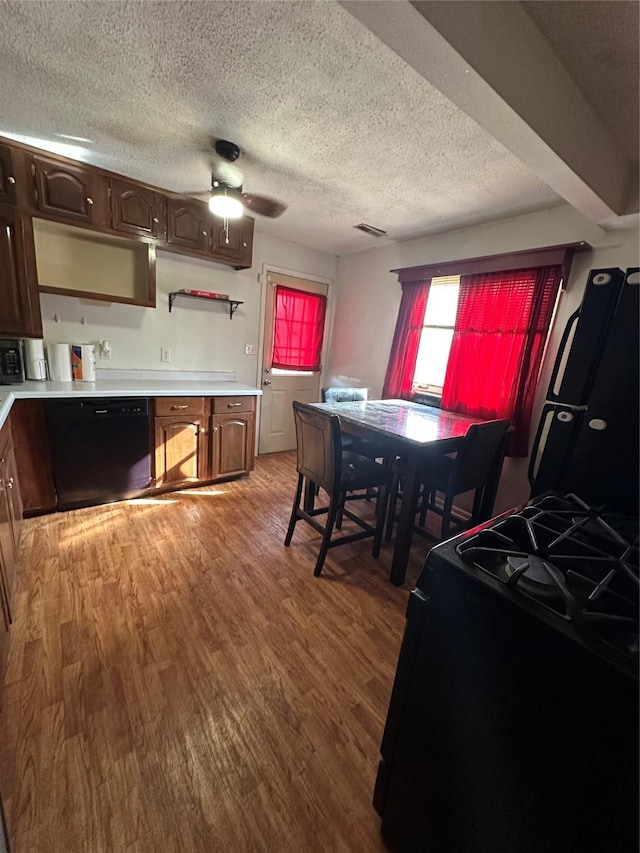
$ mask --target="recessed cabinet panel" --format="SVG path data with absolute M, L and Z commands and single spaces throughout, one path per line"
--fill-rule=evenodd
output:
M 9 147 L 0 144 L 0 202 L 16 204 L 16 182 L 11 151 Z
M 205 252 L 210 249 L 210 225 L 211 215 L 207 205 L 196 200 L 186 201 L 182 199 L 167 198 L 167 243 L 182 247 Z
M 162 235 L 164 230 L 162 221 L 163 199 L 159 194 L 134 184 L 130 184 L 126 182 L 111 180 L 110 185 L 111 213 L 111 223 L 114 230 L 157 238 Z
M 155 307 L 155 245 L 146 242 L 132 240 L 122 236 L 94 233 L 86 229 L 48 220 L 34 219 L 33 224 L 38 285 L 41 291 Z
M 212 468 L 211 475 L 213 479 L 232 476 L 247 473 L 253 468 L 254 418 L 253 414 L 239 414 L 235 415 L 212 415 Z
M 155 488 L 180 486 L 206 479 L 207 471 L 205 416 L 177 417 L 155 418 Z
M 216 216 L 212 216 L 212 254 L 236 263 L 240 266 L 251 267 L 254 219 L 245 216 L 237 220 L 229 220 L 227 230 L 224 226 L 224 220 Z
M 107 189 L 106 180 L 99 174 L 89 169 L 62 163 L 35 156 L 31 158 L 31 169 L 34 180 L 34 198 L 36 207 L 43 212 L 60 216 L 70 219 L 101 225 L 107 225 Z
M 0 205 L 0 335 L 9 336 L 40 336 L 42 332 L 38 298 L 34 282 L 28 280 L 27 269 L 29 260 L 33 265 L 33 248 L 30 231 L 25 233 L 23 217 L 19 209 L 10 205 Z

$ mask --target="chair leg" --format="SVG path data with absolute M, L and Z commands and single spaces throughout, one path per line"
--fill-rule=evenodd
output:
M 386 541 L 391 541 L 397 506 L 399 485 L 399 480 L 398 476 L 394 474 L 389 489 L 389 496 L 385 537 Z
M 451 516 L 454 496 L 453 494 L 446 493 L 444 502 L 442 522 L 442 540 L 448 538 L 451 520 Z
M 383 485 L 378 487 L 378 495 L 376 505 L 376 514 L 377 518 L 376 529 L 374 540 L 373 553 L 374 558 L 379 557 L 387 513 L 387 501 L 388 491 L 387 487 Z
M 319 576 L 321 572 L 326 556 L 332 536 L 333 530 L 341 499 L 341 495 L 332 495 L 329 504 L 325 530 L 320 551 L 314 571 L 314 576 Z
M 484 490 L 481 486 L 475 489 L 471 520 L 472 526 L 474 526 L 480 522 L 480 515 L 484 494 Z
M 298 474 L 298 482 L 288 529 L 284 542 L 285 546 L 289 546 L 291 542 L 297 520 L 298 520 L 298 511 L 302 495 L 303 481 L 303 474 Z
M 343 516 L 346 499 L 346 492 L 344 492 L 340 495 L 336 513 L 336 524 L 335 522 L 336 529 L 341 530 L 343 522 Z

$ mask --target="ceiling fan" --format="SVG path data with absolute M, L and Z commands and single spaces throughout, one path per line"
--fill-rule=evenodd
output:
M 269 218 L 277 218 L 286 210 L 287 205 L 271 197 L 259 194 L 243 192 L 244 177 L 239 169 L 232 165 L 240 156 L 240 149 L 235 143 L 225 140 L 215 140 L 214 150 L 217 157 L 212 158 L 211 190 L 207 193 L 209 197 L 209 206 L 212 213 L 227 219 L 240 218 L 244 213 L 244 209 Z M 193 195 L 203 195 L 206 193 L 197 193 Z

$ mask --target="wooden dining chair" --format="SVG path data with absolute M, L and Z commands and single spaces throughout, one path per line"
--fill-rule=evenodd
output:
M 314 571 L 315 577 L 320 575 L 328 549 L 369 537 L 374 537 L 373 556 L 378 558 L 383 534 L 390 469 L 374 460 L 342 448 L 339 418 L 304 403 L 293 402 L 296 432 L 298 481 L 290 520 L 284 544 L 290 546 L 297 521 L 304 520 L 323 536 Z M 356 492 L 363 492 L 361 498 L 366 499 L 366 489 L 377 488 L 376 514 L 375 528 L 344 505 L 347 491 L 351 507 Z M 330 501 L 327 507 L 307 509 L 302 505 L 303 489 L 306 480 L 311 490 L 315 484 L 326 492 Z M 334 530 L 339 513 L 362 529 L 354 533 L 334 537 Z M 318 519 L 324 514 L 327 518 L 323 525 Z
M 427 514 L 431 512 L 441 517 L 441 540 L 449 537 L 452 521 L 460 528 L 473 526 L 482 520 L 480 514 L 486 487 L 491 474 L 504 456 L 510 420 L 498 420 L 471 425 L 458 453 L 439 456 L 429 460 L 419 469 L 420 491 L 417 508 L 419 519 L 413 531 L 430 539 L 439 539 L 426 529 Z M 386 535 L 390 538 L 396 515 L 397 502 L 400 496 L 403 472 L 401 459 L 395 466 L 391 487 Z M 459 494 L 474 491 L 474 497 L 471 514 L 468 519 L 453 515 L 453 501 Z M 442 494 L 442 507 L 437 502 L 438 493 Z

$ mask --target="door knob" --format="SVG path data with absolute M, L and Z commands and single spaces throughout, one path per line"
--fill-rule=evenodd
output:
M 272 384 L 271 380 L 270 380 L 266 379 L 268 380 L 263 380 L 263 385 L 265 386 L 269 386 Z

